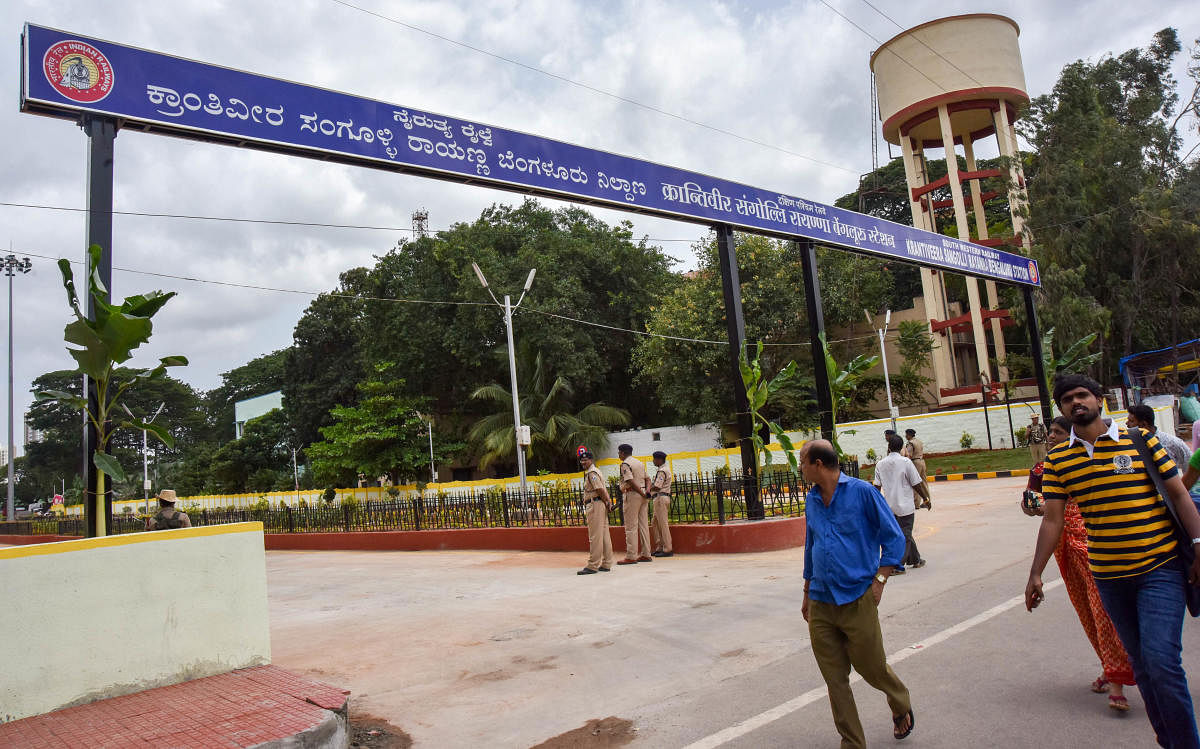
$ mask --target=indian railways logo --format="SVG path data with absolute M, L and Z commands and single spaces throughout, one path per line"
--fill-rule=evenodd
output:
M 1115 473 L 1122 474 L 1133 473 L 1133 462 L 1132 457 L 1126 454 L 1116 454 L 1113 459 L 1113 468 Z
M 92 45 L 76 40 L 66 40 L 53 45 L 46 52 L 43 61 L 43 70 L 49 83 L 64 97 L 78 103 L 91 104 L 103 100 L 112 90 L 114 83 L 114 75 L 112 67 L 106 56 Z
M 1028 266 L 1030 274 L 1030 278 L 1032 283 L 1038 283 L 1038 275 L 1037 264 L 1033 260 L 1029 260 Z

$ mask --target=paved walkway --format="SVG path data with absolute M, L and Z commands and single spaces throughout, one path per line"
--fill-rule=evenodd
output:
M 587 554 L 575 553 L 463 552 L 270 552 L 267 563 L 274 662 L 314 678 L 349 687 L 354 693 L 355 709 L 405 729 L 419 747 L 530 747 L 607 717 L 630 721 L 633 747 L 838 747 L 838 742 L 801 613 L 803 550 L 727 555 L 680 555 L 581 578 L 575 575 Z M 918 727 L 903 749 L 975 746 L 1153 746 L 1153 739 L 1137 689 L 1128 690 L 1132 711 L 1120 716 L 1087 687 L 1101 670 L 1062 587 L 1049 587 L 1045 604 L 1031 615 L 1012 600 L 1022 594 L 1039 523 L 1017 509 L 1023 477 L 940 483 L 933 488 L 934 510 L 916 517 L 916 537 L 929 566 L 890 581 L 880 607 L 887 653 L 910 653 L 895 668 L 913 691 Z M 880 694 L 860 683 L 855 689 L 870 745 L 893 746 L 890 716 Z M 1194 696 L 1200 686 L 1200 621 L 1186 621 L 1183 647 Z M 1056 564 L 1049 564 L 1046 582 L 1058 579 Z
M 59 749 L 63 747 L 86 747 L 90 749 L 137 747 L 178 748 L 250 747 L 310 732 L 335 729 L 333 711 L 345 712 L 348 692 L 303 678 L 276 666 L 260 666 L 96 702 L 0 725 L 0 746 L 27 749 Z

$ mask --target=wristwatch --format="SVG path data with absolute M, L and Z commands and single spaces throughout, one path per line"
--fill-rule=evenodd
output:
M 1200 544 L 1200 538 L 1193 538 L 1192 541 L 1192 545 L 1194 546 L 1198 544 Z
M 888 577 L 878 572 L 875 576 L 875 580 L 882 584 L 886 584 Z

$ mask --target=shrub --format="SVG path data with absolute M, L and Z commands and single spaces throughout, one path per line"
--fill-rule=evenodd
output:
M 877 460 L 877 454 L 874 448 L 869 448 L 866 452 L 866 459 L 871 463 L 875 463 Z
M 336 491 L 334 487 L 330 486 L 323 491 L 322 495 L 322 499 L 327 503 L 332 503 L 336 498 Z
M 357 496 L 352 494 L 343 496 L 340 503 L 343 508 L 348 508 L 352 511 L 357 510 L 361 503 Z
M 400 492 L 399 488 L 395 486 L 389 486 L 386 492 L 392 500 L 396 500 L 399 496 Z
M 960 444 L 963 449 L 970 449 L 974 443 L 975 437 L 969 433 L 964 431 L 960 439 Z
M 1028 427 L 1018 427 L 1015 431 L 1016 442 L 1017 446 L 1026 446 L 1027 444 Z

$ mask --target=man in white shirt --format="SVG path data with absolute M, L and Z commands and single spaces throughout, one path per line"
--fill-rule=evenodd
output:
M 921 486 L 922 478 L 911 460 L 901 454 L 904 446 L 903 438 L 894 433 L 887 436 L 888 454 L 875 465 L 874 483 L 886 499 L 904 534 L 906 542 L 905 556 L 892 574 L 904 574 L 904 564 L 911 564 L 915 569 L 924 566 L 926 562 L 920 555 L 912 534 L 915 516 L 914 488 Z

